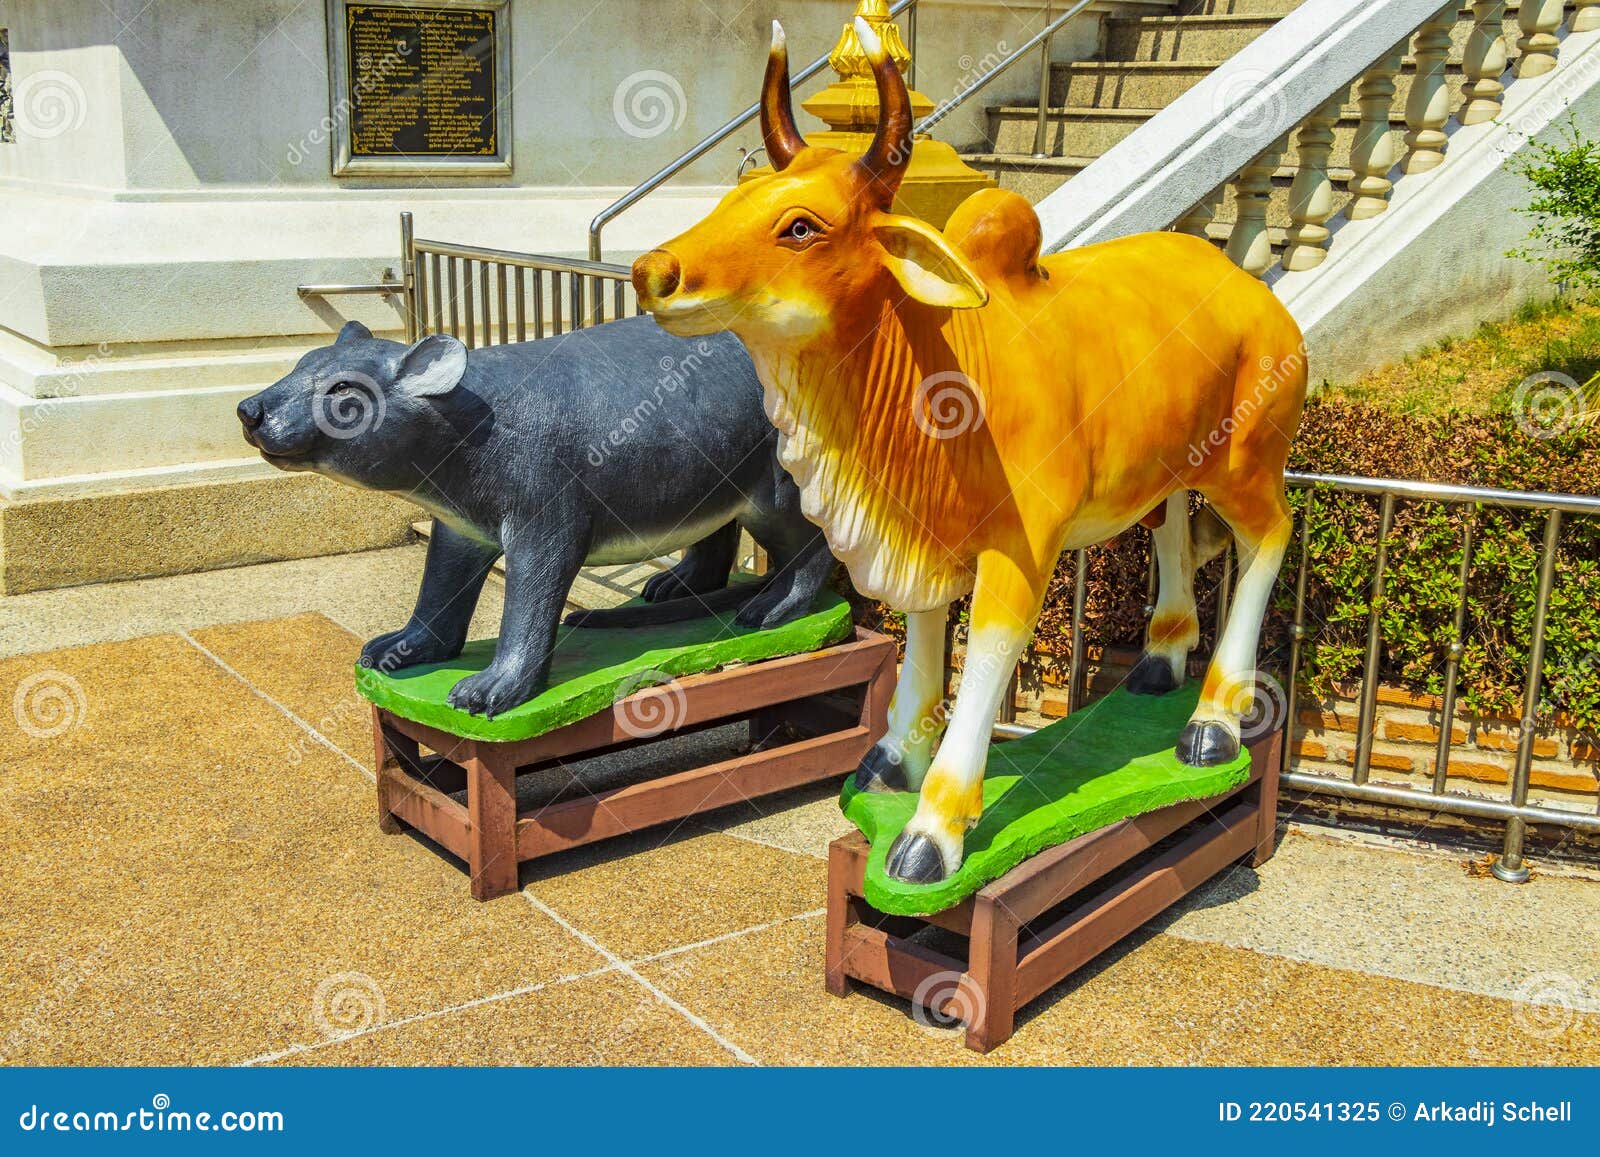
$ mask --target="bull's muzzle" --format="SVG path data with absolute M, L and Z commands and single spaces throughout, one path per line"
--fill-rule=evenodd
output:
M 633 264 L 631 279 L 642 307 L 648 309 L 670 297 L 679 288 L 681 281 L 681 267 L 676 257 L 663 249 L 654 249 L 640 256 Z

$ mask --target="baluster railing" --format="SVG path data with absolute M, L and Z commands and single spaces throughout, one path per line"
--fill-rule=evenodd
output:
M 1504 18 L 1507 5 L 1503 0 L 1480 0 L 1473 4 L 1473 25 L 1465 47 L 1463 67 L 1467 80 L 1463 90 L 1464 102 L 1459 119 L 1464 126 L 1492 121 L 1499 113 L 1503 104 L 1504 85 L 1501 79 L 1506 70 L 1509 55 L 1504 36 Z
M 1225 195 L 1225 188 L 1219 187 L 1200 201 L 1176 223 L 1175 230 L 1203 239 L 1209 239 L 1209 228 L 1215 219 L 1217 210 Z
M 1450 116 L 1450 95 L 1446 80 L 1446 66 L 1451 42 L 1450 35 L 1456 20 L 1456 4 L 1452 3 L 1419 27 L 1413 43 L 1417 72 L 1406 105 L 1406 154 L 1401 164 L 1404 174 L 1414 175 L 1430 171 L 1444 162 L 1448 138 L 1443 130 Z
M 1296 172 L 1289 196 L 1292 225 L 1288 232 L 1288 245 L 1283 258 L 1283 269 L 1293 271 L 1313 269 L 1325 259 L 1332 232 L 1325 226 L 1335 210 L 1334 191 L 1329 175 L 1329 163 L 1334 142 L 1334 128 L 1343 108 L 1345 94 L 1341 93 L 1324 105 L 1303 124 L 1297 136 Z
M 1565 0 L 1522 0 L 1518 22 L 1521 35 L 1518 44 L 1521 54 L 1516 63 L 1515 74 L 1517 78 L 1534 77 L 1553 71 L 1558 65 L 1559 40 L 1556 35 L 1564 18 Z
M 1402 64 L 1403 46 L 1398 46 L 1361 79 L 1357 89 L 1360 117 L 1352 148 L 1351 165 L 1353 172 L 1348 188 L 1353 197 L 1348 213 L 1350 220 L 1363 220 L 1377 216 L 1387 210 L 1393 185 L 1388 175 L 1396 163 L 1397 153 L 1391 119 L 1398 74 Z
M 1268 222 L 1268 210 L 1273 176 L 1280 164 L 1288 145 L 1287 137 L 1276 142 L 1243 169 L 1235 184 L 1236 220 L 1227 244 L 1227 255 L 1239 266 L 1256 277 L 1263 277 L 1271 266 L 1273 257 Z

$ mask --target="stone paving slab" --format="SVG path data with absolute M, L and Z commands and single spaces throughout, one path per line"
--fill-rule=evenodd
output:
M 825 906 L 826 865 L 814 859 L 715 833 L 703 833 L 688 824 L 673 835 L 670 828 L 640 833 L 531 863 L 534 877 L 525 890 L 622 958 L 637 958 L 804 913 L 820 911 Z
M 526 905 L 475 904 L 458 869 L 413 840 L 385 837 L 376 828 L 371 784 L 342 757 L 303 741 L 302 729 L 183 639 L 169 635 L 0 661 L 0 695 L 10 704 L 23 682 L 44 675 L 79 707 L 77 721 L 56 736 L 0 727 L 0 818 L 8 854 L 0 858 L 0 1003 L 0 1052 L 10 1063 L 222 1063 L 324 1037 L 347 1023 L 412 1014 L 603 964 L 594 951 Z
M 906 1002 L 866 992 L 840 1002 L 821 989 L 825 844 L 841 823 L 831 789 L 809 788 L 527 865 L 522 895 L 474 904 L 459 865 L 415 837 L 380 835 L 374 820 L 365 719 L 339 715 L 359 637 L 314 614 L 245 625 L 184 621 L 187 632 L 0 659 L 0 702 L 23 704 L 14 721 L 0 716 L 0 896 L 0 1057 L 11 1063 L 986 1063 L 963 1048 L 958 1033 L 919 1025 Z M 1600 1063 L 1600 1017 L 1585 1013 L 1593 996 L 1595 881 L 1542 877 L 1521 890 L 1467 878 L 1456 860 L 1291 835 L 1260 873 L 1242 870 L 1192 897 L 1165 933 L 1153 930 L 1025 1009 L 1017 1036 L 987 1063 Z M 626 773 L 621 766 L 590 769 L 601 783 Z
M 1387 849 L 1291 830 L 1268 865 L 1258 872 L 1243 865 L 1231 869 L 1188 897 L 1166 929 L 1177 936 L 1252 949 L 1341 968 L 1513 999 L 1532 999 L 1600 1013 L 1600 883 L 1590 879 L 1537 874 L 1527 885 L 1511 886 L 1489 878 L 1467 876 L 1464 854 L 1421 854 Z
M 321 1048 L 267 1061 L 280 1064 L 347 1065 L 723 1065 L 736 1063 L 734 1057 L 635 982 L 620 973 L 610 972 L 561 983 L 535 992 L 419 1019 L 333 1043 Z
M 370 769 L 374 758 L 370 704 L 355 691 L 350 677 L 363 640 L 317 611 L 275 620 L 222 625 L 191 631 L 190 637 L 252 686 L 289 711 L 353 759 Z
M 923 1024 L 911 1015 L 909 1003 L 865 989 L 840 999 L 822 990 L 823 922 L 816 918 L 791 922 L 640 967 L 642 974 L 696 1011 L 720 1034 L 766 1064 L 797 1064 L 1262 1065 L 1593 1064 L 1600 1060 L 1600 1017 L 1568 1011 L 1551 1022 L 1506 1001 L 1294 961 L 1271 955 L 1151 933 L 1097 961 L 1082 975 L 1052 989 L 1022 1011 L 1015 1037 L 986 1059 L 965 1050 L 957 1031 Z

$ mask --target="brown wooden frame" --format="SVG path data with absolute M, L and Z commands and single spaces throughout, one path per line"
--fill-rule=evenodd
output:
M 473 898 L 483 901 L 517 891 L 519 863 L 808 783 L 846 775 L 884 732 L 896 671 L 896 647 L 891 639 L 858 628 L 850 641 L 816 651 L 688 677 L 640 691 L 606 710 L 528 740 L 501 742 L 464 739 L 373 707 L 379 828 L 395 833 L 410 825 L 468 863 Z M 515 778 L 561 759 L 616 751 L 749 716 L 754 749 L 734 758 L 518 813 Z M 675 718 L 672 728 L 644 737 L 630 719 Z M 465 805 L 450 796 L 466 787 Z M 422 757 L 423 745 L 438 755 Z
M 849 995 L 856 981 L 908 998 L 929 1000 L 941 1017 L 965 1021 L 967 1047 L 986 1053 L 1012 1036 L 1016 1011 L 1228 866 L 1247 856 L 1256 867 L 1273 855 L 1282 742 L 1281 731 L 1251 743 L 1251 779 L 1224 795 L 1177 804 L 1125 820 L 1037 854 L 952 909 L 917 917 L 888 916 L 869 906 L 862 893 L 869 844 L 859 832 L 842 837 L 830 845 L 826 941 L 826 988 L 837 996 Z M 962 961 L 909 939 L 930 925 L 967 938 L 967 959 Z M 1077 904 L 1072 897 L 1126 866 L 1115 883 Z M 1150 850 L 1182 829 L 1188 829 L 1177 842 Z

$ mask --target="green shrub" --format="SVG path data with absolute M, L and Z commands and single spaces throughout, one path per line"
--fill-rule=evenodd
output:
M 1537 246 L 1513 250 L 1511 254 L 1544 264 L 1553 282 L 1566 283 L 1586 291 L 1600 290 L 1600 143 L 1584 138 L 1574 124 L 1568 126 L 1563 144 L 1533 143 L 1529 156 L 1513 161 L 1513 170 L 1528 180 L 1537 194 L 1523 212 L 1535 218 L 1531 236 Z

